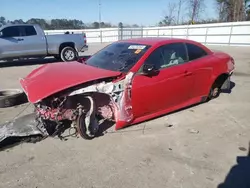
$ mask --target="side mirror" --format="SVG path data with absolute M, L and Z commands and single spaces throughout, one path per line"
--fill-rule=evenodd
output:
M 152 75 L 157 73 L 159 71 L 156 70 L 154 65 L 150 64 L 145 64 L 144 63 L 143 68 L 142 70 L 143 74 L 148 75 Z
M 1 30 L 0 32 L 0 37 L 4 36 L 3 35 L 3 32 Z

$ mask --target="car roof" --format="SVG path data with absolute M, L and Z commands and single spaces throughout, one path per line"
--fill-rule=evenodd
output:
M 167 42 L 166 43 L 171 41 L 172 42 L 186 42 L 190 40 L 177 38 L 161 37 L 143 37 L 141 38 L 134 38 L 122 40 L 118 41 L 121 42 L 126 42 L 137 43 L 147 45 L 155 45 L 163 42 Z

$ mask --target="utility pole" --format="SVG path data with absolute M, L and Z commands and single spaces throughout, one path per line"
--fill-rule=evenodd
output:
M 99 28 L 101 28 L 101 0 L 99 0 Z

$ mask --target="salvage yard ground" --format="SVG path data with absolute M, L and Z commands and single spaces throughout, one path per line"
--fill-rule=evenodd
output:
M 226 47 L 212 46 L 212 49 L 217 49 L 230 53 L 236 60 L 236 70 L 232 80 L 232 94 L 222 94 L 219 98 L 212 101 L 143 123 L 115 132 L 109 130 L 105 135 L 89 141 L 78 138 L 70 138 L 66 141 L 50 138 L 34 144 L 24 143 L 14 147 L 6 149 L 0 152 L 0 187 L 36 187 L 40 188 L 55 187 L 83 187 L 90 188 L 109 187 L 130 188 L 134 187 L 175 188 L 209 188 L 216 187 L 224 181 L 231 168 L 235 165 L 237 156 L 246 156 L 250 137 L 250 47 Z M 18 79 L 26 75 L 33 69 L 41 65 L 41 61 L 36 61 L 22 66 L 22 62 L 8 63 L 0 63 L 0 88 L 20 88 Z M 26 105 L 0 110 L 0 123 L 32 111 L 32 107 Z M 90 55 L 105 45 L 90 44 Z M 46 59 L 45 62 L 52 62 L 54 59 Z M 245 173 L 250 174 L 250 168 Z

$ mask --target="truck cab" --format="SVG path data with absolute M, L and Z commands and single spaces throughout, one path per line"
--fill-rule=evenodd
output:
M 3 27 L 0 31 L 0 59 L 9 59 L 19 57 L 40 56 L 46 56 L 47 54 L 47 48 L 46 39 L 43 31 L 39 26 L 35 25 L 30 25 L 24 24 L 26 25 L 7 25 Z
M 6 25 L 0 28 L 0 60 L 16 59 L 34 57 L 38 57 L 53 56 L 63 61 L 72 61 L 76 60 L 78 56 L 78 52 L 82 52 L 88 50 L 85 33 L 77 34 L 64 34 L 46 35 L 40 26 L 35 24 L 12 24 L 10 25 Z

